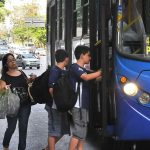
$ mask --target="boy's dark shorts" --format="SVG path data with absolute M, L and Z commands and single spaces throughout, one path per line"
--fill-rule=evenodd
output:
M 55 109 L 51 108 L 48 108 L 50 109 L 47 109 L 48 113 L 48 136 L 52 136 L 59 137 L 63 136 L 65 134 L 70 134 L 70 126 L 68 118 L 68 114 L 67 112 L 63 113 L 60 112 Z
M 71 126 L 72 124 L 71 128 L 72 136 L 81 140 L 83 139 L 83 141 L 86 137 L 87 133 L 87 126 L 89 119 L 88 115 L 88 111 L 86 109 L 80 108 L 74 108 L 71 110 L 72 116 L 72 121 Z

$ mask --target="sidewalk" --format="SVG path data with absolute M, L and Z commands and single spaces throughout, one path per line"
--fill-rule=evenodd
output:
M 26 150 L 40 150 L 47 145 L 47 137 L 48 133 L 47 128 L 47 113 L 45 109 L 44 110 L 44 105 L 40 105 L 39 104 L 32 106 L 32 111 L 30 116 L 28 129 L 27 142 L 27 146 Z M 67 150 L 68 146 L 68 145 L 70 138 L 69 136 L 65 136 L 61 139 L 60 139 L 56 145 L 56 150 Z M 10 145 L 10 150 L 17 150 L 18 144 L 18 126 L 12 138 Z M 0 143 L 2 143 L 2 142 L 4 134 L 7 124 L 6 119 L 4 120 L 0 120 L 0 128 L 1 126 L 0 133 Z M 97 148 L 93 146 L 93 145 L 88 142 L 86 142 L 85 145 L 85 150 L 100 150 L 100 148 Z M 2 144 L 0 146 L 0 150 L 2 150 Z
M 44 105 L 34 105 L 36 106 L 32 106 L 32 109 L 31 114 L 29 120 L 28 130 L 27 139 L 27 150 L 40 150 L 46 145 L 47 141 L 47 114 L 44 108 Z M 18 127 L 17 127 L 13 136 L 10 143 L 10 150 L 17 150 L 18 144 Z M 1 126 L 0 135 L 0 143 L 2 143 L 3 138 L 5 130 L 7 126 L 7 124 L 6 119 L 4 120 L 0 120 L 0 128 Z M 2 150 L 2 145 L 0 145 L 0 150 Z

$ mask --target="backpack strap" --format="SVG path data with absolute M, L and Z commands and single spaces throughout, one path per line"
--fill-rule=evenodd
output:
M 82 120 L 82 116 L 81 105 L 81 99 L 80 95 L 81 97 L 80 90 L 80 82 L 78 82 L 77 91 L 78 96 L 79 94 L 79 108 L 80 116 L 80 120 Z

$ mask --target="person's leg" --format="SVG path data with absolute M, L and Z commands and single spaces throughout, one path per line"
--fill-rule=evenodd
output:
M 75 108 L 72 111 L 72 117 L 73 121 L 72 126 L 72 133 L 73 137 L 70 139 L 69 150 L 83 150 L 84 142 L 86 137 L 87 131 L 87 111 L 83 109 Z
M 19 116 L 19 141 L 18 150 L 25 150 L 26 146 L 27 131 L 28 123 L 29 118 L 31 110 L 31 106 L 29 105 L 27 106 L 21 107 L 18 116 L 19 114 L 18 118 Z
M 55 149 L 55 145 L 58 141 L 63 135 L 62 126 L 62 114 L 58 111 L 55 109 L 51 108 L 48 112 L 48 142 L 49 150 L 53 150 Z M 65 121 L 64 119 L 63 121 Z
M 84 140 L 79 140 L 77 148 L 77 150 L 83 150 L 84 144 Z
M 76 150 L 77 147 L 79 142 L 79 141 L 80 140 L 75 137 L 71 137 L 69 145 L 69 150 Z
M 13 134 L 15 130 L 17 122 L 17 117 L 7 117 L 7 120 L 8 126 L 5 132 L 3 142 L 3 146 L 4 148 L 8 148 L 9 146 L 10 141 Z
M 55 140 L 55 145 L 62 137 L 63 136 L 59 137 L 56 137 Z M 49 146 L 48 145 L 49 145 L 48 143 L 46 147 L 45 145 L 45 148 L 41 149 L 44 150 L 49 150 Z M 49 138 L 48 136 L 48 142 L 49 144 Z
M 53 136 L 49 136 L 48 139 L 48 146 L 49 150 L 55 150 L 55 146 L 57 138 Z

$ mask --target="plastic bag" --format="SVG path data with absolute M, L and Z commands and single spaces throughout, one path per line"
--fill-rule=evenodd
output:
M 20 106 L 20 99 L 18 95 L 16 94 L 18 93 L 12 93 L 10 89 L 7 90 L 9 90 L 8 95 L 8 103 L 7 112 L 7 116 L 12 117 L 17 116 Z
M 0 119 L 5 119 L 6 113 L 7 113 L 8 103 L 8 91 L 0 91 Z

